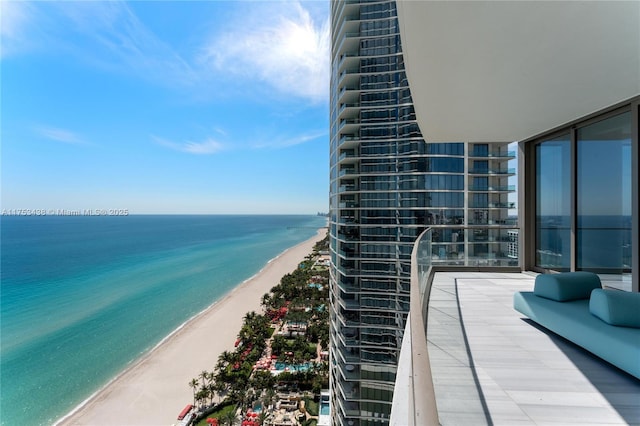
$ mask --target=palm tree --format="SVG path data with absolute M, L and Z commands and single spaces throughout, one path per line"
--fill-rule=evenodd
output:
M 232 426 L 236 423 L 237 420 L 235 408 L 234 410 L 230 410 L 223 415 L 222 414 L 221 420 L 225 425 Z
M 202 370 L 199 376 L 200 379 L 202 379 L 202 389 L 204 389 L 207 387 L 207 383 L 209 378 L 209 374 L 206 370 Z
M 258 423 L 261 425 L 263 425 L 267 417 L 267 414 L 264 407 L 263 408 L 258 417 Z
M 197 404 L 196 403 L 196 389 L 199 384 L 198 380 L 194 378 L 188 384 L 193 390 L 193 405 Z
M 266 309 L 268 308 L 271 300 L 271 297 L 269 293 L 264 293 L 264 294 L 261 299 L 261 305 Z
M 215 373 L 216 372 L 212 371 L 207 374 L 207 378 L 208 382 L 207 388 L 209 392 L 210 400 L 210 404 L 212 405 L 213 403 L 213 399 L 215 395 Z
M 275 400 L 276 396 L 276 392 L 273 387 L 268 387 L 264 395 L 263 402 L 263 411 L 268 407 L 272 405 Z
M 196 395 L 196 400 L 200 402 L 202 406 L 203 401 L 205 401 L 205 403 L 208 396 L 208 390 L 204 388 L 203 388 L 199 390 Z

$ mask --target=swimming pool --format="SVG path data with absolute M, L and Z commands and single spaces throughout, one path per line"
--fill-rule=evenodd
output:
M 285 370 L 287 367 L 289 371 L 308 371 L 310 368 L 310 363 L 298 364 L 290 364 L 282 362 L 276 362 L 275 365 L 275 369 L 281 371 Z
M 327 415 L 327 417 L 330 413 L 330 408 L 328 403 L 321 403 L 320 408 L 320 415 Z

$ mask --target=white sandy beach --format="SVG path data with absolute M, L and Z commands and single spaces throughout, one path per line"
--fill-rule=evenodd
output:
M 240 329 L 244 315 L 251 311 L 261 312 L 260 302 L 262 295 L 278 284 L 281 277 L 295 269 L 301 260 L 311 252 L 314 244 L 325 236 L 327 228 L 321 228 L 314 237 L 289 249 L 271 262 L 255 276 L 235 289 L 224 298 L 192 320 L 144 357 L 59 423 L 63 425 L 170 425 L 176 422 L 176 417 L 185 405 L 193 401 L 193 393 L 187 382 L 199 375 L 202 370 L 212 371 L 219 356 L 224 350 L 233 350 L 236 336 Z

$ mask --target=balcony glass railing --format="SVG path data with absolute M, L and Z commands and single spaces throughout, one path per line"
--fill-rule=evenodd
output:
M 491 226 L 498 225 L 517 226 L 517 219 L 513 219 L 501 218 L 497 217 L 495 218 L 469 219 L 468 225 L 482 225 Z
M 421 257 L 422 261 L 428 260 L 429 265 L 450 265 L 472 267 L 484 266 L 499 267 L 511 267 L 518 266 L 518 258 L 513 256 L 518 250 L 517 229 L 502 228 L 496 229 L 477 227 L 466 227 L 459 227 L 431 228 L 422 240 L 424 244 L 428 244 L 428 252 L 430 256 L 427 260 L 423 254 Z
M 477 152 L 472 150 L 469 155 L 470 157 L 491 158 L 515 158 L 515 151 L 497 151 L 487 152 L 477 151 Z
M 357 124 L 361 123 L 359 119 L 342 119 L 344 120 L 340 120 L 340 124 L 338 130 L 342 130 L 346 125 Z M 342 90 L 350 90 L 346 88 L 345 88 Z
M 406 424 L 410 426 L 439 425 L 439 420 L 429 358 L 426 333 L 428 316 L 427 312 L 433 267 L 440 265 L 449 267 L 460 265 L 462 270 L 466 267 L 497 269 L 504 267 L 519 267 L 519 261 L 516 250 L 515 258 L 508 257 L 505 253 L 477 251 L 475 244 L 459 243 L 461 233 L 465 239 L 494 235 L 495 229 L 464 226 L 450 232 L 443 232 L 443 228 L 428 228 L 417 239 L 413 246 L 411 273 L 411 306 L 407 327 L 404 334 L 400 358 L 407 360 L 409 365 L 400 368 L 405 368 L 405 372 L 397 377 L 395 389 L 403 394 L 404 399 L 394 399 L 390 422 L 397 424 Z M 510 239 L 505 245 L 512 243 L 517 246 L 518 228 L 505 232 Z M 481 251 L 491 245 L 481 245 Z M 500 228 L 498 236 L 505 236 Z
M 339 204 L 339 208 L 355 208 L 359 207 L 359 204 L 355 202 L 340 202 Z
M 510 175 L 515 174 L 515 168 L 499 169 L 477 168 L 472 168 L 468 170 L 470 174 L 475 174 L 498 175 Z
M 339 114 L 343 112 L 346 108 L 355 108 L 360 107 L 360 104 L 358 103 L 342 103 L 344 104 L 340 104 L 340 107 L 338 112 Z
M 497 202 L 485 202 L 481 203 L 471 203 L 470 208 L 480 209 L 491 208 L 500 208 L 515 209 L 516 203 L 514 202 L 503 202 L 505 203 Z
M 340 145 L 348 141 L 358 140 L 360 138 L 355 134 L 343 134 L 345 135 L 341 135 L 341 136 L 338 143 Z
M 475 186 L 471 185 L 470 187 L 469 185 L 469 191 L 480 192 L 494 192 L 515 191 L 515 185 L 495 186 L 489 186 L 485 185 L 479 186 Z
M 356 174 L 357 172 L 355 168 L 346 168 L 348 169 L 344 169 L 340 170 L 339 175 L 339 177 L 346 176 L 344 175 Z
M 357 185 L 343 185 L 338 188 L 338 191 L 339 193 L 351 191 L 357 191 L 358 189 Z
M 360 55 L 352 53 L 351 53 L 345 53 L 340 56 L 340 59 L 338 64 L 338 68 L 341 68 L 343 64 L 347 61 L 351 59 L 356 58 Z
M 352 152 L 347 152 L 340 154 L 340 155 L 338 159 L 340 161 L 342 161 L 348 158 L 354 158 L 356 157 L 354 153 Z

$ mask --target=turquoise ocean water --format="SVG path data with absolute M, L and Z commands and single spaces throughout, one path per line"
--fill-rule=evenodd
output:
M 270 260 L 286 249 L 313 236 L 318 228 L 325 225 L 325 219 L 317 216 L 155 216 L 134 215 L 122 217 L 111 216 L 33 217 L 2 216 L 1 221 L 0 355 L 0 420 L 2 425 L 51 424 L 74 408 L 183 323 L 260 270 Z

